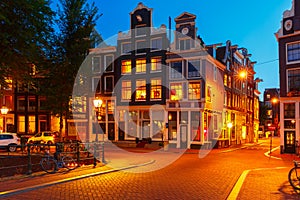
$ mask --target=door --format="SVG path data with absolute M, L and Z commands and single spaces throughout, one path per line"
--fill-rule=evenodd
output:
M 150 136 L 150 121 L 143 121 L 142 124 L 142 138 L 149 138 Z
M 287 153 L 293 153 L 297 152 L 295 150 L 295 131 L 284 131 L 284 152 Z
M 115 124 L 113 123 L 108 123 L 108 139 L 112 141 L 115 140 Z
M 182 149 L 186 149 L 187 147 L 187 125 L 180 125 L 180 148 Z

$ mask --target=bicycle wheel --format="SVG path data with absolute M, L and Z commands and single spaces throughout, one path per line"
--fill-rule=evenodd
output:
M 51 174 L 56 172 L 57 168 L 57 161 L 52 157 L 45 157 L 41 159 L 40 164 L 43 170 L 46 172 Z
M 288 175 L 288 178 L 291 185 L 294 189 L 299 190 L 300 190 L 300 168 L 297 168 L 295 167 L 291 169 Z
M 70 170 L 72 170 L 76 168 L 77 166 L 77 164 L 73 158 L 69 156 L 64 156 L 62 159 L 62 161 L 64 165 L 64 167 Z

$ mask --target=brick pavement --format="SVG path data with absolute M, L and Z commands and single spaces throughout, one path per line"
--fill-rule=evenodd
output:
M 195 171 L 191 176 L 184 172 L 170 171 L 169 166 L 157 173 L 153 172 L 139 175 L 135 174 L 120 172 L 114 173 L 109 176 L 98 176 L 92 179 L 73 182 L 52 187 L 46 188 L 43 192 L 53 199 L 74 199 L 77 194 L 76 199 L 86 199 L 87 194 L 92 199 L 103 198 L 109 196 L 113 199 L 174 199 L 175 195 L 179 199 L 226 199 L 226 194 L 229 194 L 231 189 L 239 178 L 234 173 L 230 172 L 230 165 L 217 168 L 213 170 L 204 166 L 198 165 L 195 162 L 195 166 L 191 166 L 188 170 Z M 276 164 L 269 166 L 271 167 L 250 170 L 241 186 L 237 199 L 296 199 L 300 198 L 288 183 L 287 176 L 288 172 L 292 166 L 292 160 L 299 158 L 294 155 L 286 154 L 280 154 L 279 149 L 271 153 L 272 156 L 280 158 L 286 168 L 276 168 Z M 0 183 L 1 192 L 12 188 L 12 184 L 15 187 L 41 183 L 41 181 L 47 182 L 70 177 L 77 176 L 81 174 L 91 173 L 108 170 L 108 166 L 98 166 L 96 169 L 89 166 L 75 170 L 70 173 L 60 173 L 59 176 L 38 174 L 28 177 L 17 177 Z M 220 155 L 219 157 L 226 157 L 219 154 L 223 151 L 233 151 L 243 148 L 253 148 L 268 150 L 269 148 L 267 139 L 259 141 L 262 145 L 249 144 L 223 149 L 214 149 L 211 153 Z M 199 150 L 187 150 L 186 155 L 181 162 L 176 164 L 186 169 L 184 162 L 191 162 Z M 30 196 L 23 194 L 17 196 L 21 199 L 42 199 L 41 194 L 37 191 L 29 192 Z M 102 186 L 103 184 L 108 191 L 92 192 L 82 192 L 79 188 L 87 187 L 91 191 L 97 191 L 97 185 L 100 181 Z M 200 177 L 204 180 L 209 180 L 212 173 L 219 178 L 212 182 L 209 181 L 203 185 L 196 181 Z M 180 189 L 171 184 L 179 180 L 188 185 Z M 248 169 L 241 163 L 238 171 L 242 174 L 243 169 Z M 275 148 L 279 143 L 279 138 L 274 138 L 273 143 Z M 131 163 L 123 161 L 124 166 Z M 53 192 L 61 194 L 60 196 L 54 195 Z M 177 152 L 176 148 L 169 151 Z M 126 178 L 130 179 L 130 182 L 126 182 Z M 157 174 L 162 177 L 157 179 Z M 76 190 L 76 194 L 70 192 Z M 186 192 L 188 186 L 189 194 Z M 176 179 L 173 175 L 176 174 Z M 218 184 L 218 189 L 215 188 Z M 208 161 L 216 163 L 215 161 Z

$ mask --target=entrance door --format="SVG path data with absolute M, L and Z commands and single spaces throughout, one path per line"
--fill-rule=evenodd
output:
M 284 131 L 284 152 L 287 153 L 293 153 L 297 152 L 295 150 L 295 131 Z
M 150 136 L 150 121 L 143 121 L 142 124 L 142 138 L 149 138 Z
M 187 125 L 180 125 L 180 148 L 182 149 L 186 149 L 187 147 Z

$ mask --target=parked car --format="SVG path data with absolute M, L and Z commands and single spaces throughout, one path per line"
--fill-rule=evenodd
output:
M 50 131 L 42 131 L 44 132 L 40 132 L 33 136 L 28 139 L 27 143 L 38 143 L 51 144 L 55 144 L 56 140 L 57 140 L 57 136 L 54 132 Z
M 0 133 L 0 148 L 4 148 L 11 152 L 15 152 L 18 147 L 19 145 L 20 147 L 20 139 L 17 135 L 16 133 Z

